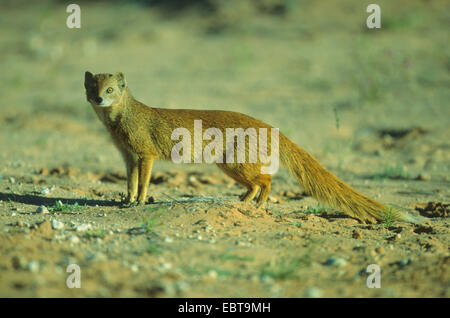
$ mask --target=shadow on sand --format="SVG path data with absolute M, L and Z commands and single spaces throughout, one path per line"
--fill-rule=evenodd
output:
M 51 198 L 28 194 L 23 195 L 19 194 L 4 193 L 0 192 L 0 200 L 5 201 L 9 201 L 26 204 L 38 206 L 44 205 L 45 206 L 54 206 L 58 200 L 63 203 L 72 205 L 78 202 L 78 205 L 97 206 L 120 206 L 122 203 L 109 200 L 105 200 L 83 199 L 79 198 L 75 199 L 71 198 Z

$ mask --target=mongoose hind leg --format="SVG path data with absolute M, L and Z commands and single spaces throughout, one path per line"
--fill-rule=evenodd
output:
M 228 164 L 218 163 L 217 166 L 229 176 L 237 182 L 247 188 L 247 192 L 246 192 L 240 196 L 240 200 L 244 202 L 250 202 L 256 195 L 260 188 L 257 184 L 248 179 L 246 175 L 240 172 L 244 171 L 242 164 Z
M 256 177 L 253 181 L 258 184 L 261 188 L 261 191 L 257 199 L 258 204 L 259 203 L 263 203 L 267 200 L 270 193 L 271 187 L 271 182 L 272 180 L 271 175 L 265 174 L 260 174 L 260 175 Z
M 252 186 L 248 187 L 248 191 L 244 194 L 240 196 L 240 200 L 244 202 L 249 202 L 252 200 L 253 200 L 260 188 L 258 185 L 250 185 Z

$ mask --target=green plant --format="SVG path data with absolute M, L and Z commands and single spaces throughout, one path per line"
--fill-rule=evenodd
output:
M 223 254 L 218 256 L 219 259 L 223 261 L 228 260 L 249 261 L 254 261 L 254 257 L 250 256 L 242 256 L 235 254 L 234 254 L 229 251 L 227 251 L 227 252 Z
M 154 229 L 154 227 L 157 223 L 157 222 L 154 218 L 150 217 L 143 222 L 139 223 L 138 227 L 140 227 L 146 230 L 147 233 L 152 233 Z
M 306 210 L 302 211 L 302 212 L 306 213 L 319 214 L 322 212 L 326 211 L 326 208 L 319 203 L 318 203 L 316 207 L 307 206 Z
M 394 211 L 392 207 L 387 207 L 386 211 L 383 214 L 382 218 L 382 222 L 383 226 L 388 228 L 392 226 L 394 221 Z
M 87 231 L 86 233 L 86 237 L 91 238 L 103 238 L 105 237 L 105 233 L 100 229 L 99 228 L 96 232 L 92 231 Z
M 153 244 L 149 244 L 149 245 L 146 250 L 148 252 L 146 253 L 153 254 L 161 254 L 162 252 L 161 250 L 157 245 Z
M 282 280 L 294 278 L 298 278 L 298 274 L 296 272 L 299 264 L 298 260 L 291 262 L 286 262 L 286 260 L 281 260 L 274 264 L 267 263 L 261 267 L 260 272 L 260 277 L 269 277 L 275 279 Z
M 373 176 L 373 178 L 378 180 L 381 179 L 412 179 L 412 176 L 408 173 L 406 171 L 403 166 L 397 165 L 396 166 L 390 165 L 385 165 L 385 166 L 382 172 L 376 173 Z
M 76 202 L 72 205 L 71 205 L 67 203 L 63 203 L 60 201 L 56 201 L 54 205 L 48 208 L 49 211 L 52 212 L 57 212 L 68 213 L 72 212 L 81 211 L 87 209 L 87 205 L 79 205 L 78 202 Z
M 303 223 L 294 221 L 293 220 L 292 225 L 298 228 L 301 228 L 302 226 L 302 224 Z

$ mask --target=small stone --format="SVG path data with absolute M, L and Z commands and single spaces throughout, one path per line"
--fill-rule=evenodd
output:
M 11 260 L 11 261 L 13 268 L 17 270 L 22 269 L 26 269 L 27 265 L 23 257 L 19 256 L 14 256 Z
M 15 179 L 14 177 L 10 177 L 9 180 L 10 183 L 13 184 L 14 184 L 16 180 Z
M 218 276 L 217 272 L 213 270 L 211 270 L 208 272 L 208 276 L 213 279 L 216 279 Z
M 40 193 L 45 196 L 46 196 L 50 193 L 50 189 L 46 188 L 47 187 L 42 187 Z
M 49 210 L 43 205 L 42 205 L 38 207 L 35 212 L 37 213 L 48 214 L 49 214 Z
M 173 241 L 174 240 L 170 237 L 166 237 L 164 240 L 164 242 L 168 243 L 172 243 Z
M 45 221 L 39 224 L 38 227 L 38 231 L 44 236 L 51 236 L 53 233 L 52 227 L 51 223 L 47 220 L 45 220 Z
M 100 252 L 101 253 L 97 253 L 87 254 L 85 256 L 86 260 L 91 261 L 103 261 L 107 259 L 106 255 Z
M 359 230 L 354 230 L 352 234 L 352 237 L 355 239 L 361 239 L 363 237 L 362 232 L 358 231 Z
M 312 298 L 320 298 L 322 295 L 323 294 L 321 289 L 317 288 L 319 287 L 312 286 L 307 289 L 305 293 L 305 297 Z
M 341 258 L 337 258 L 332 256 L 325 261 L 325 265 L 330 266 L 338 267 L 342 267 L 346 266 L 347 263 L 345 259 Z
M 278 201 L 278 199 L 272 196 L 269 196 L 268 199 L 270 202 L 277 203 Z
M 382 247 L 379 247 L 375 249 L 375 252 L 379 254 L 386 252 L 384 251 L 386 250 Z
M 76 229 L 77 232 L 83 232 L 89 230 L 93 229 L 92 228 L 91 224 L 81 224 L 77 226 Z
M 133 264 L 132 266 L 131 264 L 130 270 L 135 273 L 137 273 L 139 270 L 139 268 L 137 264 Z
M 64 223 L 54 219 L 51 220 L 51 225 L 53 229 L 58 230 L 62 230 L 64 227 Z
M 31 272 L 35 273 L 39 271 L 40 267 L 40 266 L 39 262 L 35 260 L 32 260 L 28 263 L 27 268 L 30 272 Z
M 430 181 L 431 179 L 430 175 L 426 173 L 422 173 L 417 176 L 417 180 L 422 181 Z
M 72 235 L 67 238 L 67 239 L 70 243 L 77 244 L 81 241 L 80 240 L 79 237 L 75 235 Z
M 401 266 L 405 266 L 409 264 L 410 260 L 408 259 L 401 259 L 399 262 L 399 263 Z

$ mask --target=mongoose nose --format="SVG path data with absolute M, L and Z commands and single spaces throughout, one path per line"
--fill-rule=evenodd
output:
M 100 97 L 96 97 L 95 100 L 97 104 L 100 104 L 102 102 L 102 98 Z

